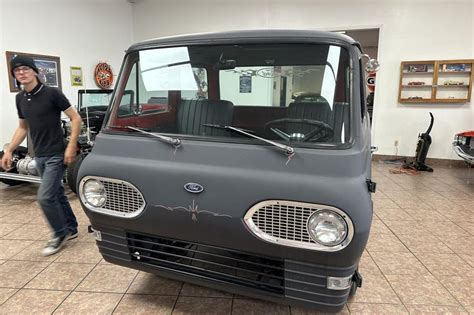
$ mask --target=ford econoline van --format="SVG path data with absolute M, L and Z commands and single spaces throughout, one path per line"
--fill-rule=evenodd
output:
M 339 311 L 363 281 L 357 268 L 368 239 L 372 218 L 372 203 L 370 194 L 376 188 L 371 179 L 371 151 L 370 128 L 366 105 L 365 68 L 378 66 L 374 60 L 367 61 L 358 43 L 344 35 L 326 32 L 287 30 L 260 30 L 188 35 L 150 40 L 133 45 L 127 50 L 110 106 L 91 153 L 84 159 L 78 175 L 78 190 L 82 206 L 90 219 L 100 252 L 108 262 L 234 293 L 292 305 L 301 305 L 327 311 Z

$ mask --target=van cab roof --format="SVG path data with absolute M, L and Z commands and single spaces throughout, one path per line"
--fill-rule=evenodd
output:
M 333 32 L 310 30 L 275 30 L 245 30 L 205 33 L 190 34 L 171 36 L 158 38 L 144 41 L 133 44 L 126 52 L 128 53 L 134 51 L 159 47 L 166 47 L 180 45 L 194 45 L 217 44 L 246 44 L 263 43 L 267 42 L 272 43 L 280 42 L 287 43 L 304 43 L 319 42 L 350 45 L 354 45 L 360 48 L 360 44 L 350 37 L 339 33 Z

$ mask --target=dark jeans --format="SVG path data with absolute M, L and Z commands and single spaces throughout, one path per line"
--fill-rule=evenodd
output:
M 36 164 L 42 180 L 37 195 L 39 203 L 50 225 L 54 231 L 56 238 L 67 234 L 68 233 L 73 233 L 77 231 L 77 221 L 66 196 L 65 195 L 62 180 L 66 165 L 64 165 L 64 155 L 62 154 L 35 158 Z

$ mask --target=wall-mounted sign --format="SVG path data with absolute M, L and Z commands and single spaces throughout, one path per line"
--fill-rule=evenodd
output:
M 110 65 L 104 62 L 101 62 L 96 65 L 94 73 L 95 81 L 98 87 L 103 88 L 101 89 L 106 89 L 110 88 L 113 82 L 113 73 L 111 68 Z
M 82 69 L 81 67 L 71 66 L 70 69 L 71 81 L 71 85 L 74 86 L 83 86 L 83 76 Z
M 370 92 L 374 92 L 375 88 L 376 77 L 376 73 L 374 72 L 370 73 L 369 73 L 367 77 L 367 85 Z
M 251 93 L 252 91 L 252 77 L 248 75 L 241 75 L 240 78 L 240 90 L 239 88 L 240 93 Z

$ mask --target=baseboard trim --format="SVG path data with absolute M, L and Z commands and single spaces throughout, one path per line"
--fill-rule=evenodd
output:
M 466 162 L 462 160 L 442 159 L 431 158 L 427 158 L 425 164 L 429 166 L 439 166 L 462 167 L 470 167 Z M 409 163 L 413 161 L 415 157 L 401 156 L 390 155 L 372 154 L 372 161 L 386 161 L 384 160 L 394 161 L 398 160 L 402 161 L 404 160 Z

